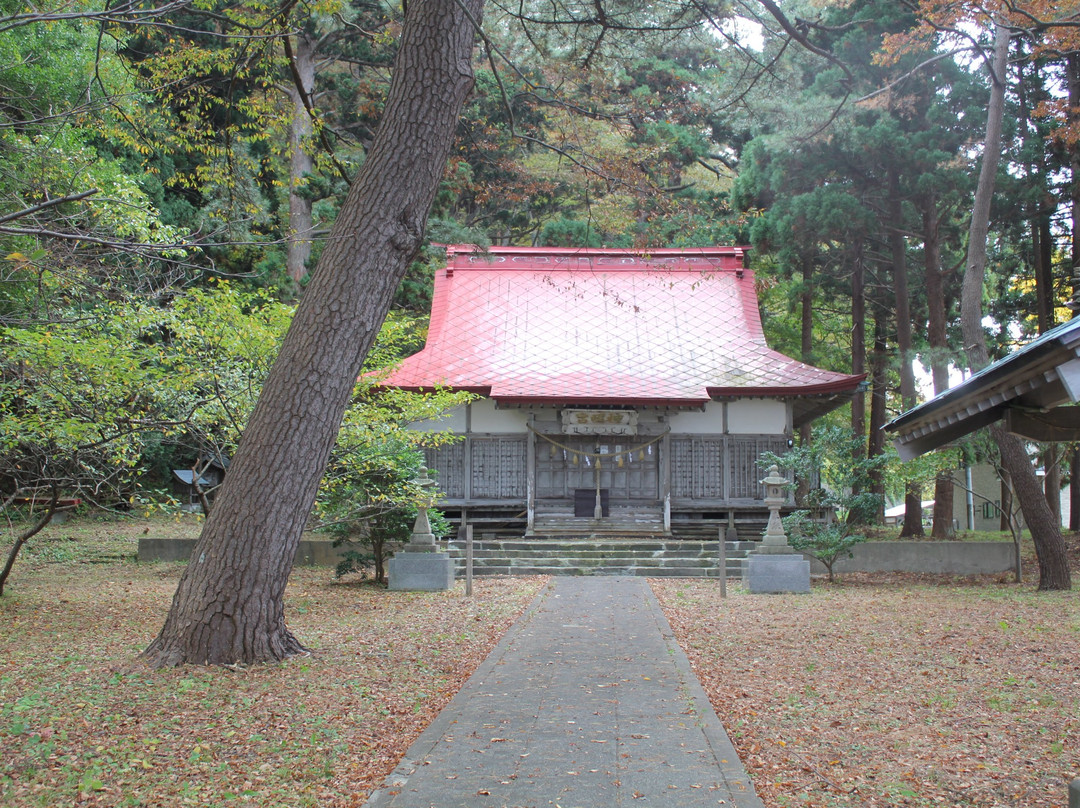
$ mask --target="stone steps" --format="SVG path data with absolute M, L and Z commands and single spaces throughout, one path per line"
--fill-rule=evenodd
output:
M 616 538 L 631 535 L 665 535 L 662 518 L 644 516 L 640 517 L 620 516 L 598 519 L 564 516 L 536 516 L 532 533 L 527 535 L 538 537 L 605 537 Z
M 474 575 L 636 575 L 674 577 L 718 577 L 719 550 L 717 542 L 669 539 L 661 537 L 645 538 L 598 538 L 535 537 L 523 539 L 485 539 L 473 541 Z M 755 542 L 727 542 L 727 576 L 741 577 L 743 559 Z M 448 549 L 460 573 L 465 569 L 465 539 L 450 540 Z

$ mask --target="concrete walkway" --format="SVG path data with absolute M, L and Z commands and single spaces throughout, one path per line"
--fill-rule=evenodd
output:
M 555 577 L 433 723 L 411 746 L 404 760 L 366 804 L 371 808 L 611 808 L 615 806 L 729 806 L 759 808 L 762 804 L 645 580 L 638 577 Z

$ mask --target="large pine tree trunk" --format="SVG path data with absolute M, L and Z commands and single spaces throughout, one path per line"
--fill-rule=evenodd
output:
M 871 358 L 871 395 L 870 418 L 868 430 L 868 458 L 876 458 L 882 455 L 885 449 L 884 427 L 887 419 L 888 357 L 888 349 L 884 319 L 885 315 L 879 308 L 875 317 L 873 350 Z M 879 467 L 870 472 L 870 492 L 878 496 L 878 512 L 876 521 L 880 524 L 884 522 L 884 506 L 885 494 L 884 471 Z
M 923 201 L 924 272 L 928 313 L 928 337 L 931 372 L 935 395 L 945 392 L 949 388 L 947 325 L 947 314 L 948 306 L 940 258 L 940 226 L 941 216 L 936 195 L 931 190 Z M 952 539 L 955 535 L 953 519 L 955 484 L 951 474 L 947 471 L 942 471 L 936 476 L 933 516 L 932 538 L 940 540 Z
M 852 276 L 852 356 L 851 373 L 856 376 L 866 373 L 866 305 L 865 268 L 862 242 L 856 246 Z M 866 437 L 866 409 L 865 393 L 860 389 L 852 399 L 851 424 L 852 431 L 857 436 Z
M 1044 149 L 1033 132 L 1031 106 L 1045 96 L 1037 60 L 1031 60 L 1031 75 L 1025 75 L 1022 65 L 1018 70 L 1018 97 L 1021 117 L 1025 124 L 1023 128 L 1025 145 L 1031 157 L 1027 166 L 1030 181 L 1036 185 L 1028 207 L 1028 214 L 1032 245 L 1032 262 L 1036 293 L 1038 330 L 1041 335 L 1054 327 L 1055 292 L 1053 286 L 1053 237 L 1051 229 L 1051 214 L 1056 208 L 1056 201 L 1048 189 L 1048 174 Z M 1044 448 L 1043 457 L 1045 495 L 1057 524 L 1061 525 L 1060 493 L 1061 483 L 1060 453 L 1056 444 L 1050 444 Z M 1029 90 L 1033 98 L 1029 105 Z
M 866 313 L 865 270 L 862 240 L 854 244 L 851 288 L 852 310 L 852 356 L 851 373 L 858 375 L 866 373 Z M 850 422 L 852 433 L 860 439 L 853 462 L 860 463 L 866 456 L 866 398 L 861 390 L 852 397 Z
M 892 272 L 894 285 L 901 400 L 905 410 L 913 408 L 917 405 L 917 391 L 914 373 L 913 329 L 907 269 L 906 240 L 902 232 L 903 216 L 898 174 L 892 170 L 889 179 L 889 205 L 891 224 L 889 236 Z M 905 518 L 900 537 L 923 537 L 921 486 L 913 482 L 907 484 L 905 491 Z
M 397 283 L 420 246 L 428 212 L 443 171 L 460 111 L 473 82 L 471 55 L 476 30 L 468 15 L 479 16 L 481 0 L 413 0 L 409 5 L 388 99 L 378 134 L 360 175 L 353 185 L 250 420 L 241 444 L 175 596 L 164 626 L 143 656 L 153 665 L 252 663 L 283 659 L 304 650 L 284 621 L 283 594 L 295 553 L 322 474 L 362 364 L 387 311 Z
M 804 257 L 802 263 L 802 291 L 800 297 L 801 319 L 801 360 L 808 365 L 814 364 L 813 316 L 813 261 Z M 803 503 L 811 488 L 811 480 L 807 478 L 797 479 L 796 503 Z M 800 426 L 799 442 L 802 447 L 809 448 L 812 442 L 812 424 L 808 422 Z
M 988 105 L 986 135 L 981 167 L 970 224 L 967 261 L 961 300 L 961 320 L 964 343 L 970 367 L 977 372 L 990 362 L 982 322 L 982 303 L 990 209 L 1000 152 L 1009 38 L 1009 30 L 999 23 L 996 30 L 991 97 Z M 1002 464 L 1010 477 L 1034 543 L 1040 567 L 1040 589 L 1070 589 L 1071 581 L 1064 541 L 1023 445 L 1017 437 L 1008 433 L 998 424 L 989 428 L 999 447 Z
M 1080 141 L 1069 146 L 1071 176 L 1070 190 L 1071 204 L 1071 270 L 1070 275 L 1072 283 L 1073 305 L 1080 304 Z M 1069 121 L 1074 124 L 1080 116 L 1080 53 L 1073 52 L 1068 55 L 1066 61 L 1069 96 Z M 1073 531 L 1080 531 L 1080 446 L 1073 449 L 1070 473 L 1070 513 L 1069 528 Z M 1074 317 L 1078 313 L 1074 307 Z

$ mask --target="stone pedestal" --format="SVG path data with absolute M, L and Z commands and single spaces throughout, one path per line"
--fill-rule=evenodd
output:
M 751 553 L 745 561 L 743 579 L 750 594 L 805 593 L 811 592 L 810 581 L 810 563 L 800 554 L 788 552 L 784 554 L 774 553 L 759 554 L 755 551 Z
M 446 591 L 454 586 L 454 564 L 448 553 L 441 552 L 410 552 L 408 545 L 388 561 L 389 590 Z

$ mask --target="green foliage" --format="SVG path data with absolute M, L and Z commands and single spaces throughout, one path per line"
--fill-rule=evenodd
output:
M 67 309 L 56 323 L 0 330 L 0 485 L 7 492 L 39 493 L 55 486 L 66 496 L 75 496 L 98 506 L 149 509 L 170 499 L 158 489 L 175 468 L 188 468 L 233 455 L 263 382 L 292 317 L 293 308 L 274 299 L 270 290 L 244 291 L 223 280 L 176 297 L 161 306 L 135 299 L 106 302 L 85 310 Z M 409 422 L 437 418 L 444 410 L 468 400 L 471 396 L 440 391 L 427 395 L 378 387 L 390 364 L 419 347 L 424 332 L 410 315 L 389 316 L 358 383 L 318 496 L 316 515 L 346 538 L 358 538 L 374 558 L 377 575 L 382 576 L 385 557 L 423 494 L 414 482 L 423 459 L 419 448 L 449 439 L 445 435 L 405 430 Z
M 292 307 L 274 300 L 269 291 L 244 292 L 224 280 L 207 289 L 194 289 L 162 306 L 136 300 L 107 303 L 46 326 L 0 329 L 3 360 L 0 369 L 0 475 L 20 485 L 30 485 L 50 468 L 49 479 L 59 474 L 65 487 L 82 492 L 89 500 L 115 504 L 132 498 L 146 482 L 146 471 L 165 457 L 186 467 L 199 458 L 228 457 L 234 452 L 259 390 L 292 317 Z M 377 388 L 378 374 L 367 374 L 360 380 L 335 450 L 336 465 L 358 479 L 382 475 L 425 436 L 402 429 L 409 421 L 433 418 L 463 398 L 446 392 L 426 395 Z M 422 336 L 413 318 L 390 316 L 368 360 L 367 370 L 379 369 L 415 348 Z
M 865 536 L 854 531 L 852 525 L 845 520 L 836 521 L 828 518 L 825 522 L 813 520 L 808 511 L 798 511 L 782 519 L 789 543 L 795 550 L 806 553 L 822 563 L 827 569 L 830 581 L 834 579 L 834 565 L 839 559 L 853 557 L 852 547 L 866 540 Z
M 827 427 L 816 431 L 809 446 L 797 446 L 784 455 L 765 453 L 762 464 L 775 464 L 793 475 L 803 493 L 797 505 L 798 509 L 783 520 L 788 539 L 793 548 L 809 554 L 825 565 L 832 581 L 834 564 L 839 558 L 852 556 L 851 547 L 866 539 L 857 528 L 873 520 L 873 515 L 880 506 L 880 498 L 867 489 L 872 472 L 883 467 L 886 457 L 865 458 L 860 455 L 861 440 L 849 430 L 833 427 Z
M 164 285 L 164 278 L 184 274 L 176 264 L 155 261 L 163 257 L 171 261 L 191 257 L 192 251 L 179 245 L 187 238 L 188 226 L 162 218 L 153 195 L 157 182 L 134 163 L 126 127 L 141 114 L 141 96 L 117 51 L 117 40 L 91 20 L 78 17 L 91 10 L 81 1 L 66 7 L 67 19 L 15 24 L 0 32 L 0 212 L 0 270 L 4 279 L 0 300 L 0 322 L 14 324 L 48 318 L 65 305 L 85 305 L 88 297 L 104 293 L 115 300 L 119 289 Z
M 336 570 L 338 576 L 353 572 L 365 573 L 370 569 L 376 582 L 385 582 L 385 563 L 396 549 L 408 541 L 418 512 L 417 503 L 429 504 L 429 493 L 417 484 L 424 456 L 409 441 L 385 440 L 376 467 L 369 466 L 364 452 L 365 444 L 342 447 L 340 440 L 319 497 L 317 511 L 325 529 L 335 537 L 334 545 L 346 548 Z M 440 537 L 450 533 L 450 525 L 440 511 L 429 509 L 428 516 L 433 535 Z
M 543 246 L 562 247 L 599 247 L 604 245 L 603 235 L 597 231 L 591 222 L 579 220 L 569 216 L 551 220 L 544 225 L 540 238 L 540 242 Z
M 358 573 L 365 577 L 369 572 L 376 583 L 386 583 L 386 566 L 388 561 L 398 549 L 409 541 L 418 512 L 416 506 L 392 508 L 378 513 L 368 521 L 360 524 L 350 523 L 334 526 L 331 531 L 336 537 L 333 543 L 334 547 L 343 547 L 342 557 L 335 569 L 336 576 L 340 577 L 350 573 Z M 440 538 L 449 534 L 451 526 L 439 510 L 429 509 L 428 516 L 433 535 Z

